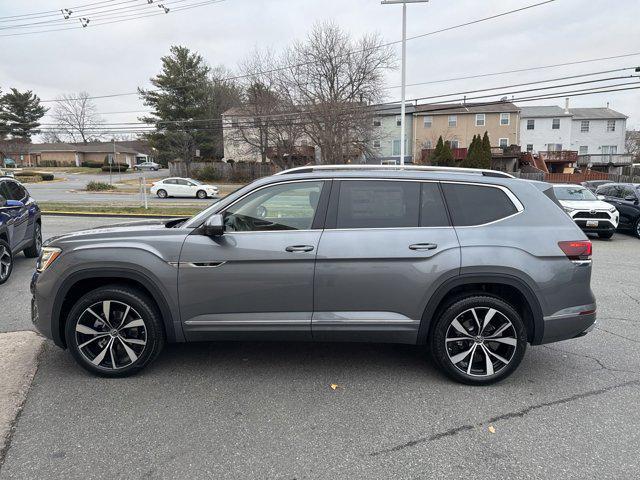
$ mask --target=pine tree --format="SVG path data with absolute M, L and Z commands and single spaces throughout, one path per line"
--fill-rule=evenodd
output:
M 480 162 L 479 160 L 479 156 L 481 153 L 481 145 L 480 147 L 481 140 L 479 135 L 474 135 L 471 143 L 467 151 L 466 158 L 462 161 L 462 166 L 466 168 L 477 168 Z
M 450 142 L 444 142 L 443 148 L 438 163 L 439 166 L 455 166 L 455 160 L 450 146 Z
M 444 142 L 442 136 L 440 136 L 437 142 L 435 149 L 430 156 L 429 159 L 431 165 L 439 165 L 440 158 L 442 154 L 444 147 Z
M 8 135 L 15 139 L 30 142 L 32 135 L 39 133 L 38 127 L 40 126 L 39 121 L 48 110 L 41 105 L 39 97 L 31 91 L 20 92 L 13 87 L 10 92 L 1 97 L 0 106 L 0 137 L 4 137 Z
M 485 132 L 481 142 L 482 155 L 480 157 L 480 162 L 477 168 L 482 168 L 491 169 L 491 161 L 492 157 L 491 150 L 491 146 L 487 130 Z

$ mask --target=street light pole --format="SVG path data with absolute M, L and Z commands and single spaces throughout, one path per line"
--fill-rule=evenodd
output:
M 400 150 L 400 165 L 405 165 L 405 150 L 406 128 L 405 123 L 406 107 L 405 103 L 406 95 L 406 3 L 426 3 L 430 0 L 382 0 L 381 4 L 402 4 L 402 48 L 401 71 L 401 127 Z

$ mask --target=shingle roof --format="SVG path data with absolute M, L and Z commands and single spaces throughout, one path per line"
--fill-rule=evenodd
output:
M 543 117 L 553 117 L 572 116 L 571 112 L 567 113 L 563 108 L 556 106 L 528 106 L 524 107 L 521 107 L 521 111 L 520 118 L 530 118 L 534 117 L 538 118 Z
M 625 119 L 629 117 L 619 112 L 613 110 L 609 108 L 569 108 L 570 112 L 573 114 L 575 119 Z
M 517 113 L 520 109 L 514 103 L 504 101 L 506 102 L 502 102 L 489 104 L 480 103 L 476 104 L 472 103 L 458 104 L 424 104 L 416 106 L 416 113 L 420 114 L 422 113 L 431 115 L 446 114 L 484 113 Z
M 69 152 L 100 153 L 109 153 L 113 152 L 113 142 L 92 142 L 87 144 L 81 143 L 49 143 L 33 144 L 29 146 L 29 151 L 32 153 L 45 152 Z M 143 153 L 138 150 L 116 142 L 116 151 L 119 153 Z

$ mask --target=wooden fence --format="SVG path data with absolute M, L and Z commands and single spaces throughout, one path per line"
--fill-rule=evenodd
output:
M 601 180 L 605 180 L 617 183 L 640 183 L 640 168 L 635 168 L 628 168 L 624 169 L 622 174 L 612 174 L 608 173 L 591 171 L 586 173 L 576 173 L 572 174 L 560 173 L 548 173 L 544 172 L 534 173 L 519 172 L 514 175 L 523 179 L 545 181 L 551 183 L 567 183 L 578 184 L 586 181 Z
M 169 164 L 169 172 L 170 176 L 178 176 L 182 177 L 189 176 L 206 181 L 214 181 L 226 183 L 246 183 L 262 177 L 272 175 L 280 169 L 271 163 L 243 163 L 207 162 L 192 162 L 190 165 L 190 172 L 188 176 L 187 172 L 186 163 L 179 161 L 171 161 Z

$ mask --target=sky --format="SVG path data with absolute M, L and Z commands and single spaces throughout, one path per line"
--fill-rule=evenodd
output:
M 136 91 L 138 86 L 149 87 L 149 78 L 160 71 L 160 57 L 167 54 L 171 45 L 179 44 L 199 52 L 211 66 L 223 65 L 230 70 L 237 70 L 238 63 L 254 49 L 267 47 L 276 52 L 283 50 L 294 40 L 303 39 L 315 22 L 331 20 L 355 37 L 376 32 L 387 42 L 401 39 L 401 5 L 381 5 L 380 0 L 227 0 L 177 12 L 177 7 L 204 2 L 200 0 L 164 0 L 171 13 L 105 25 L 28 35 L 5 36 L 10 33 L 25 32 L 30 29 L 6 29 L 11 24 L 5 17 L 86 5 L 98 0 L 0 0 L 0 90 L 5 91 L 12 87 L 32 90 L 44 100 L 54 99 L 61 94 L 87 90 L 92 96 Z M 407 87 L 407 99 L 433 95 L 507 85 L 628 67 L 640 66 L 640 0 L 556 0 L 547 4 L 495 19 L 407 42 L 407 84 L 416 83 L 635 53 L 630 57 L 502 75 Z M 543 0 L 431 0 L 427 3 L 410 4 L 407 8 L 407 37 L 414 36 L 537 3 Z M 610 107 L 629 116 L 627 128 L 640 129 L 640 89 L 621 92 L 573 97 L 571 107 Z M 139 113 L 109 113 L 145 109 L 138 97 L 134 95 L 94 100 L 108 123 L 136 121 Z M 147 0 L 100 2 L 100 8 L 148 7 L 150 12 L 159 12 L 158 3 L 147 5 Z M 386 86 L 400 85 L 400 69 L 386 72 Z M 388 88 L 386 102 L 400 99 L 400 88 Z M 518 105 L 564 105 L 563 98 Z M 61 28 L 81 23 L 74 16 L 68 21 L 50 28 Z M 633 69 L 600 77 L 634 74 Z M 394 48 L 400 58 L 400 44 Z M 640 81 L 631 79 L 616 82 Z

